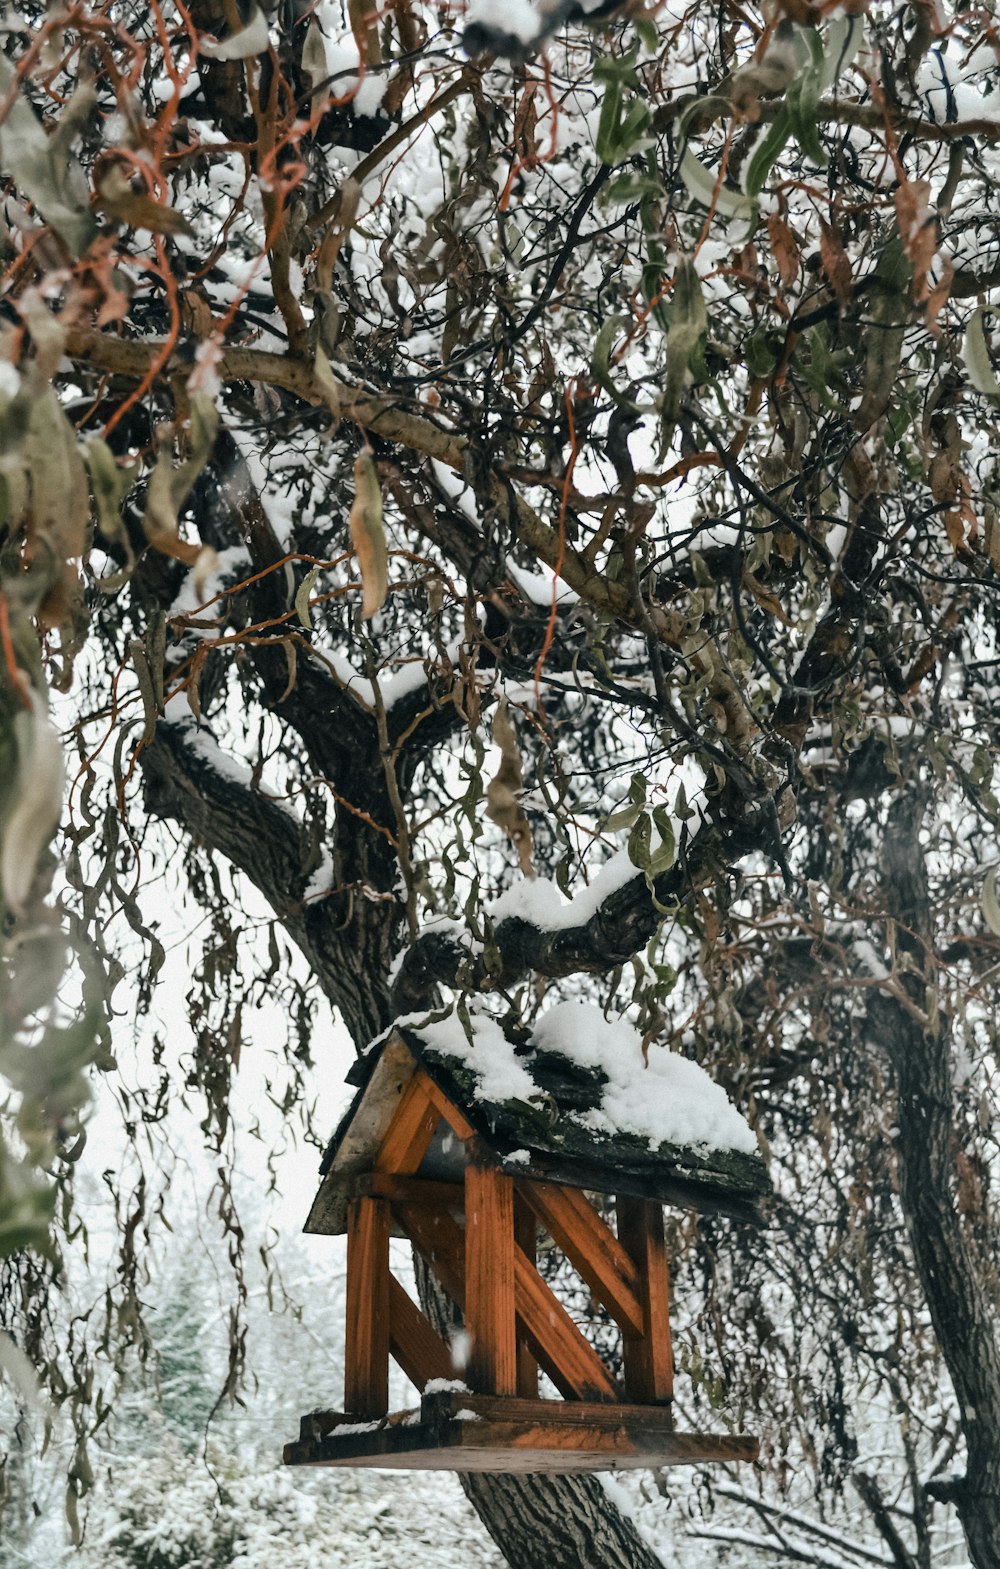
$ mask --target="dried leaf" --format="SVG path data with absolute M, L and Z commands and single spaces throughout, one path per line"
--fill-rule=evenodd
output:
M 831 287 L 840 306 L 846 306 L 850 297 L 852 281 L 852 273 L 849 259 L 841 238 L 837 230 L 821 219 L 820 224 L 820 252 L 822 264 Z
M 74 160 L 67 158 L 67 145 L 84 115 L 88 113 L 97 99 L 92 87 L 78 89 L 64 112 L 65 127 L 62 137 L 48 135 L 21 91 L 14 68 L 6 56 L 0 53 L 0 100 L 8 107 L 0 131 L 0 166 L 12 176 L 21 193 L 33 203 L 42 217 L 59 236 L 73 255 L 80 256 L 96 233 L 97 226 L 88 205 L 72 191 L 72 182 L 77 166 Z
M 926 299 L 928 291 L 927 279 L 937 250 L 938 232 L 936 215 L 929 205 L 931 188 L 929 180 L 917 180 L 899 184 L 894 196 L 899 232 L 905 253 L 913 269 L 913 289 L 915 301 L 921 302 Z
M 152 671 L 144 643 L 139 638 L 132 638 L 129 643 L 129 653 L 136 676 L 143 705 L 144 717 L 143 744 L 151 743 L 155 735 L 157 716 L 157 707 L 156 694 Z
M 1000 937 L 1000 901 L 998 901 L 996 886 L 997 869 L 995 868 L 988 873 L 983 886 L 981 898 L 981 905 L 983 916 L 990 931 L 996 936 Z
M 314 355 L 314 374 L 317 385 L 334 416 L 339 419 L 340 411 L 340 385 L 333 373 L 328 359 L 322 347 L 317 344 Z
M 212 451 L 218 424 L 218 413 L 210 397 L 203 391 L 191 397 L 190 456 L 181 463 L 175 463 L 173 456 L 174 429 L 166 425 L 161 433 L 157 463 L 149 483 L 144 524 L 147 536 L 156 547 L 193 565 L 200 553 L 200 546 L 191 546 L 177 538 L 179 510 Z
M 133 228 L 166 235 L 193 234 L 190 225 L 180 212 L 166 204 L 159 202 L 144 189 L 135 190 L 120 165 L 114 164 L 102 177 L 97 189 L 101 209 L 117 223 Z
M 498 772 L 487 786 L 486 815 L 508 835 L 518 855 L 521 870 L 524 876 L 531 878 L 535 876 L 532 857 L 533 843 L 531 828 L 521 803 L 522 777 L 521 759 L 515 731 L 509 716 L 506 700 L 502 700 L 495 713 L 492 730 L 494 742 L 500 748 L 501 760 Z
M 767 217 L 767 227 L 772 253 L 775 260 L 782 285 L 787 289 L 795 284 L 800 270 L 800 254 L 793 234 L 786 222 L 775 212 Z
M 319 575 L 319 567 L 313 567 L 303 579 L 296 592 L 294 600 L 294 608 L 300 622 L 308 630 L 312 630 L 313 624 L 309 606 L 310 597 Z
M 354 468 L 355 498 L 350 514 L 350 529 L 353 548 L 358 560 L 363 585 L 362 616 L 366 619 L 373 617 L 384 603 L 388 589 L 388 564 L 380 484 L 371 451 L 365 448 L 357 457 Z
M 315 14 L 309 19 L 301 54 L 301 70 L 308 79 L 311 90 L 311 114 L 314 118 L 321 114 L 330 98 L 329 77 L 330 73 L 323 33 Z

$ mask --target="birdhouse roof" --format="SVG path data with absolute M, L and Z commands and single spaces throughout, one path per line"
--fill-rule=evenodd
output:
M 662 1202 L 759 1221 L 761 1200 L 771 1189 L 756 1137 L 726 1095 L 697 1064 L 665 1047 L 653 1045 L 644 1053 L 642 1040 L 630 1025 L 606 1020 L 599 1009 L 567 1002 L 544 1013 L 531 1032 L 505 1033 L 497 1021 L 485 1015 L 401 1020 L 356 1063 L 348 1077 L 359 1089 L 327 1150 L 321 1169 L 323 1179 L 306 1224 L 306 1231 L 342 1232 L 348 1200 L 362 1190 L 409 1081 L 421 1070 L 473 1131 L 471 1139 L 460 1140 L 443 1118 L 416 1175 L 440 1181 L 459 1182 L 468 1157 L 497 1164 L 513 1176 L 558 1183 L 596 1192 L 658 1198 Z

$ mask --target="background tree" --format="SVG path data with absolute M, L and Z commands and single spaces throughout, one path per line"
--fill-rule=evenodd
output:
M 55 1335 L 48 1305 L 74 1225 L 70 1184 L 87 1060 L 112 1073 L 114 989 L 129 968 L 146 1006 L 164 958 L 153 922 L 159 877 L 183 875 L 206 914 L 187 1004 L 197 1046 L 179 1063 L 164 1041 L 122 1102 L 133 1137 L 197 1093 L 218 1171 L 218 1213 L 235 1268 L 228 1393 L 241 1371 L 244 1235 L 232 1194 L 232 1088 L 255 1001 L 277 993 L 289 1023 L 282 1107 L 304 1106 L 321 1046 L 309 1026 L 320 993 L 362 1048 L 403 1011 L 482 1006 L 523 1019 L 562 995 L 590 997 L 710 1066 L 764 1134 L 779 1195 L 767 1243 L 677 1221 L 674 1243 L 700 1317 L 687 1360 L 691 1417 L 722 1390 L 762 1426 L 771 1481 L 808 1458 L 821 1506 L 850 1481 L 890 1563 L 932 1565 L 942 1522 L 958 1517 L 976 1569 L 996 1565 L 1000 1528 L 995 1117 L 997 514 L 991 293 L 1000 282 L 996 219 L 997 45 L 992 8 L 667 5 L 558 32 L 534 55 L 557 14 L 478 1 L 466 16 L 412 1 L 240 8 L 194 5 L 26 7 L 0 56 L 0 157 L 5 171 L 0 578 L 0 874 L 5 912 L 2 1070 L 12 1089 L 2 1170 L 7 1262 L 0 1287 L 22 1389 L 31 1360 L 75 1417 L 71 1498 L 87 1488 L 87 1437 L 108 1418 L 87 1369 L 143 1342 L 139 1263 L 150 1189 L 115 1193 L 123 1241 L 104 1331 Z M 653 1556 L 594 1479 L 471 1481 L 469 1493 L 511 1564 L 650 1563 Z M 892 1485 L 866 1452 L 851 1402 L 871 1382 L 894 1413 Z M 55 725 L 71 740 L 66 881 L 48 886 L 64 768 Z

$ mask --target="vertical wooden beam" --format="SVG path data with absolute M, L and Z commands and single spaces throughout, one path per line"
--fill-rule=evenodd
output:
M 512 1180 L 495 1168 L 469 1164 L 465 1172 L 466 1218 L 465 1245 L 465 1318 L 472 1345 L 467 1375 L 472 1388 L 477 1392 L 511 1396 L 517 1393 L 517 1352 L 514 1287 L 514 1229 Z
M 515 1189 L 514 1204 L 514 1233 L 516 1245 L 533 1266 L 536 1262 L 537 1244 L 537 1222 L 533 1211 Z M 522 1335 L 517 1338 L 517 1395 L 522 1398 L 538 1400 L 538 1363 Z
M 387 1414 L 390 1321 L 389 1208 L 387 1200 L 365 1197 L 352 1200 L 348 1208 L 345 1373 L 345 1412 L 363 1419 L 372 1419 Z
M 621 1197 L 617 1198 L 618 1238 L 635 1263 L 638 1273 L 638 1292 L 643 1318 L 642 1335 L 623 1333 L 624 1380 L 627 1397 L 637 1403 L 667 1403 L 673 1397 L 673 1360 L 669 1313 L 669 1273 L 664 1234 L 662 1208 L 658 1200 Z

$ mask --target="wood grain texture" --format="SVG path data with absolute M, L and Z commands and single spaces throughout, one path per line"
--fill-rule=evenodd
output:
M 389 1350 L 405 1375 L 421 1392 L 430 1380 L 455 1378 L 456 1372 L 450 1349 L 393 1275 L 389 1276 Z
M 517 1184 L 517 1190 L 532 1208 L 538 1219 L 587 1284 L 625 1332 L 636 1336 L 643 1332 L 643 1310 L 639 1295 L 640 1282 L 636 1264 L 608 1226 L 579 1190 L 535 1181 L 524 1181 Z
M 465 1234 L 465 1321 L 471 1344 L 467 1378 L 473 1389 L 504 1395 L 517 1393 L 517 1348 L 515 1302 L 515 1263 L 513 1181 L 496 1168 L 469 1164 L 465 1174 L 466 1215 Z
M 377 1171 L 358 1179 L 357 1192 L 388 1199 L 392 1202 L 427 1206 L 459 1216 L 464 1214 L 464 1184 L 460 1182 L 449 1182 Z
M 429 1096 L 440 1114 L 462 1141 L 476 1139 L 476 1132 L 472 1125 L 458 1107 L 441 1089 L 434 1081 L 429 1074 L 423 1073 Z
M 440 1113 L 428 1094 L 428 1080 L 426 1075 L 418 1071 L 402 1091 L 399 1104 L 380 1147 L 375 1163 L 375 1172 L 411 1174 L 416 1171 L 431 1141 L 440 1118 Z
M 568 1398 L 618 1401 L 622 1397 L 618 1386 L 594 1349 L 534 1267 L 519 1248 L 514 1249 L 516 1308 L 531 1349 L 562 1394 Z
M 283 1451 L 286 1464 L 390 1467 L 471 1472 L 565 1474 L 723 1461 L 753 1461 L 758 1457 L 758 1440 L 746 1435 L 714 1434 L 678 1434 L 671 1429 L 664 1413 L 651 1408 L 591 1405 L 468 1396 L 436 1396 L 424 1397 L 417 1422 L 413 1413 L 399 1413 L 361 1432 L 328 1425 L 333 1413 L 315 1413 L 303 1420 L 302 1437 Z M 321 1419 L 311 1430 L 305 1424 Z
M 536 1264 L 537 1242 L 537 1224 L 535 1214 L 519 1193 L 515 1183 L 514 1200 L 514 1238 L 517 1248 L 532 1265 Z M 517 1358 L 517 1396 L 529 1399 L 537 1399 L 539 1370 L 537 1360 L 532 1351 L 523 1332 L 523 1326 L 518 1319 Z
M 617 1201 L 619 1239 L 637 1266 L 643 1325 L 639 1334 L 623 1332 L 624 1381 L 627 1395 L 634 1401 L 669 1402 L 673 1395 L 673 1358 L 669 1311 L 669 1274 L 664 1235 L 662 1208 L 657 1200 L 619 1197 Z
M 389 1206 L 385 1200 L 370 1198 L 353 1199 L 348 1211 L 345 1361 L 345 1407 L 359 1419 L 383 1416 L 388 1410 L 389 1313 L 390 1289 L 389 1256 Z
M 592 1399 L 618 1401 L 622 1393 L 600 1358 L 521 1249 L 514 1246 L 514 1296 L 517 1327 L 533 1356 L 565 1399 L 576 1400 Z M 465 1242 L 461 1228 L 451 1217 L 431 1210 L 424 1206 L 396 1204 L 392 1209 L 401 1227 L 421 1253 L 453 1301 L 463 1311 L 466 1305 Z

